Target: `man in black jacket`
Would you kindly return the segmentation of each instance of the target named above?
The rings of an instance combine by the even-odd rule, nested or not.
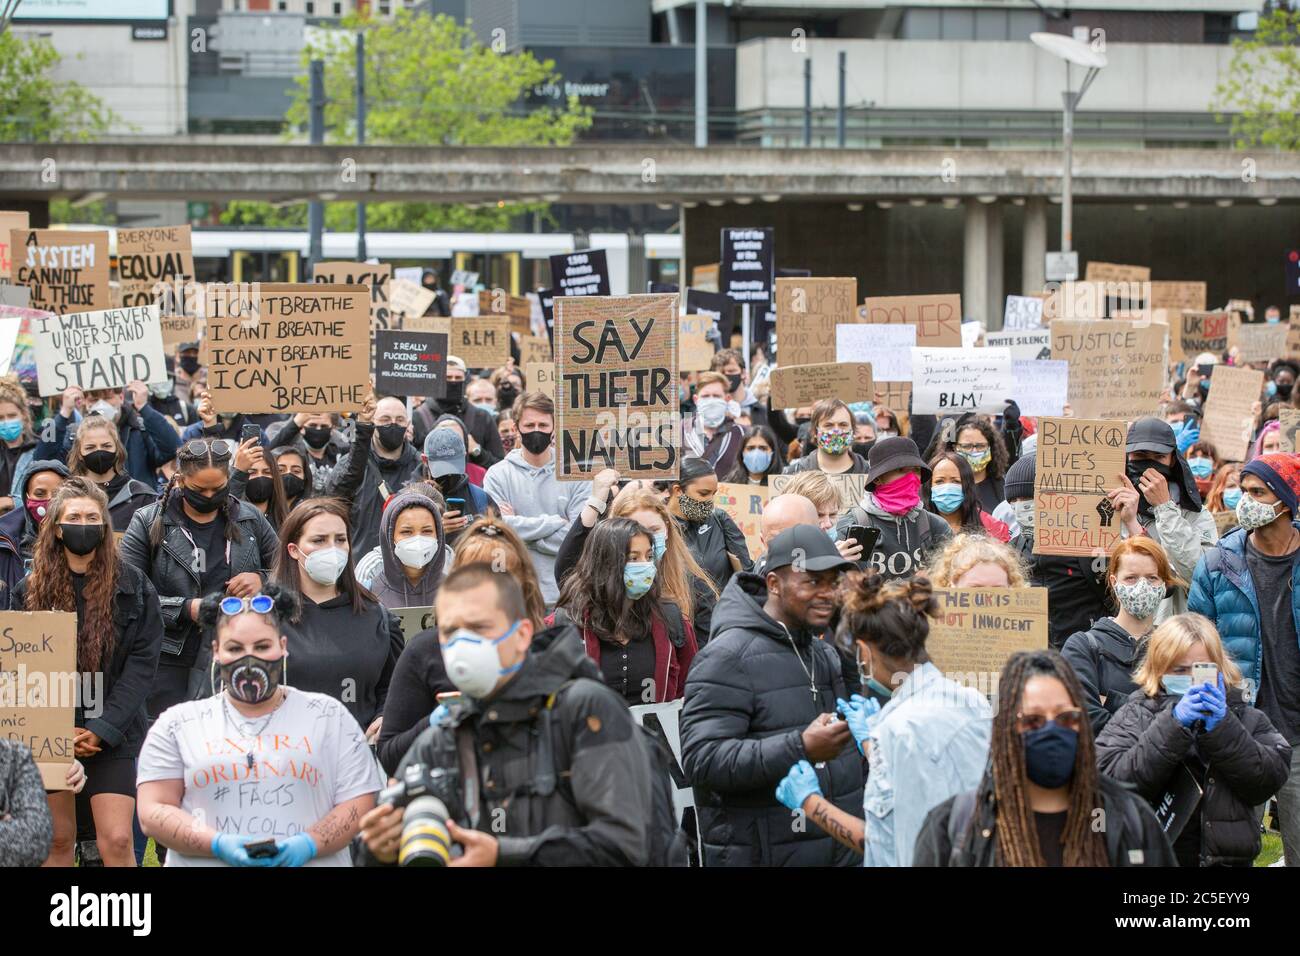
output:
[[[356,420],[352,449],[339,459],[326,494],[351,502],[351,551],[354,556],[365,555],[379,544],[383,507],[388,498],[418,476],[421,460],[419,452],[408,439],[410,429],[405,404],[400,398],[387,397],[373,404],[373,396]]]
[[[813,866],[861,864],[859,857],[778,803],[774,790],[792,764],[805,759],[815,764],[822,791],[840,810],[861,815],[864,783],[863,764],[845,723],[835,718],[836,699],[847,697],[840,658],[830,644],[816,637],[830,623],[840,574],[851,567],[820,528],[800,524],[781,533],[770,544],[764,577],[742,572],[729,581],[714,613],[713,637],[695,658],[688,674],[680,726],[684,769],[694,788],[705,866]]]
[[[453,866],[645,866],[651,859],[652,765],[626,704],[605,685],[571,625],[535,633],[516,579],[480,564],[456,569],[441,585],[435,606],[447,675],[464,694],[415,739],[397,771],[398,780],[414,765],[454,772],[457,783],[451,795],[449,833],[464,851],[449,862]],[[398,859],[404,809],[381,803],[362,819],[363,862],[390,864]],[[473,768],[459,755],[472,754]]]

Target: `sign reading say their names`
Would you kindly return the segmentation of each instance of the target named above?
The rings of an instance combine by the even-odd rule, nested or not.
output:
[[[627,478],[660,478],[679,474],[680,434],[677,356],[679,327],[678,296],[667,293],[601,297],[559,297],[555,299],[556,425],[559,458],[556,473],[557,480],[588,480],[604,468],[614,468]]]
[[[0,611],[0,727],[5,738],[27,745],[41,774],[44,790],[67,791],[66,777],[74,759],[74,716],[81,680],[77,665],[77,615],[72,612],[28,612]]]
[[[33,320],[31,327],[36,360],[39,391],[42,396],[55,396],[74,385],[86,390],[124,387],[130,381],[162,382],[167,380],[159,306],[150,305],[99,311],[54,315]]]
[[[217,412],[268,413],[314,413],[362,410],[370,387],[371,291],[363,285],[289,284],[261,284],[257,300],[220,297],[207,301],[205,349],[209,389]]]
[[[1220,364],[1214,368],[1210,388],[1206,400],[1201,428],[1201,439],[1213,445],[1223,461],[1244,461],[1248,453],[1252,437],[1254,421],[1253,403],[1259,401],[1265,377],[1263,372],[1247,368],[1239,368]]]
[[[375,367],[375,391],[380,394],[404,396],[413,395],[438,398],[445,394],[447,339],[445,334],[417,332],[402,330],[376,330],[374,355]]]
[[[958,293],[867,298],[858,311],[859,318],[867,323],[910,324],[917,328],[916,346],[921,347],[961,347],[961,297]]]
[[[1126,427],[1124,422],[1046,417],[1040,419],[1036,455],[1034,553],[1070,556],[1105,556],[1120,539],[1121,525],[1117,510],[1107,496],[1109,491],[1122,486],[1126,460]]]
[[[837,398],[848,403],[874,401],[875,392],[872,376],[872,366],[868,363],[828,363],[824,364],[779,367],[770,372],[772,407],[795,408],[810,406],[825,398]]]
[[[1020,651],[1045,650],[1048,646],[1048,589],[1041,587],[1020,588],[939,588],[935,590],[940,612],[931,623],[925,651],[944,676],[995,698],[996,688],[993,683],[1010,657]]]
[[[782,277],[775,280],[777,350],[779,361],[786,365],[807,365],[836,362],[836,338],[838,326],[857,322],[854,309],[857,286],[856,278],[826,278]]]
[[[919,414],[942,414],[954,411],[1000,412],[1012,395],[1011,355],[1009,349],[989,348],[928,348],[916,347],[912,357],[913,379],[912,412]]]
[[[112,305],[110,288],[108,235],[107,231],[37,230],[15,230],[10,233],[10,254],[13,283],[29,287],[31,308],[58,313],[84,312],[108,309]]]

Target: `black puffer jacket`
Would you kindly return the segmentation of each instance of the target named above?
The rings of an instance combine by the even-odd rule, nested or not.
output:
[[[1229,690],[1227,715],[1208,733],[1199,720],[1190,731],[1172,715],[1179,698],[1163,693],[1155,699],[1138,693],[1114,715],[1096,741],[1098,769],[1122,782],[1132,783],[1139,795],[1156,807],[1174,781],[1176,771],[1185,763],[1205,788],[1199,807],[1201,865],[1250,865],[1260,850],[1260,834],[1253,807],[1266,801],[1287,780],[1292,749],[1263,712],[1244,703],[1236,689]]]
[[[461,813],[458,823],[498,835],[498,866],[644,866],[649,861],[652,775],[648,751],[640,743],[631,713],[618,695],[605,686],[574,627],[552,627],[535,636],[522,668],[492,699],[477,701],[464,696],[450,705],[450,720],[422,731],[401,761],[397,776],[414,763],[466,772],[457,755],[457,729],[464,726],[473,742],[481,788],[477,814]],[[549,719],[549,740],[559,784],[546,796],[536,792],[539,743],[546,723],[543,712],[551,695],[556,695]],[[367,852],[362,860],[373,863]]]
[[[775,788],[795,763],[806,758],[801,733],[820,714],[835,711],[836,699],[846,697],[841,659],[829,642],[817,640],[800,643],[798,660],[786,630],[762,609],[767,585],[755,574],[735,575],[716,606],[714,636],[695,658],[688,674],[680,726],[684,769],[695,791],[705,866],[798,866],[859,865],[862,859],[815,827],[793,828],[791,813],[776,800]],[[816,770],[823,794],[842,810],[860,818],[863,811],[864,766],[852,742],[835,759]],[[818,698],[812,698],[804,657],[814,661]]]
[[[1136,687],[1132,676],[1145,654],[1146,639],[1140,641],[1132,636],[1110,616],[1098,620],[1091,629],[1079,632],[1068,638],[1061,653],[1074,669],[1082,684],[1086,695],[1086,706],[1094,733],[1098,734],[1115,713],[1124,705]]]
[[[352,553],[360,555],[367,554],[380,544],[382,511],[386,498],[380,486],[385,486],[389,495],[395,494],[417,477],[421,461],[420,454],[410,442],[405,443],[398,459],[383,458],[375,452],[372,443],[375,424],[358,421],[355,426],[353,448],[339,459],[328,485],[327,495],[351,502],[350,520]]]
[[[1070,635],[1090,629],[1096,621],[1113,610],[1113,603],[1105,581],[1105,564],[1090,557],[1069,557],[1033,554],[1034,534],[1023,530],[1009,544],[1028,565],[1031,586],[1048,588],[1051,612],[1049,616],[1049,645],[1054,649],[1061,649]]]

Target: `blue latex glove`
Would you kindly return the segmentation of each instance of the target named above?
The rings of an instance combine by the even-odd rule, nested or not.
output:
[[[776,787],[776,796],[780,803],[792,810],[801,810],[808,797],[822,794],[816,773],[808,760],[801,760],[792,766],[786,776]]]
[[[1199,422],[1192,420],[1186,424],[1177,439],[1177,448],[1180,455],[1185,454],[1188,449],[1199,440],[1200,436]]]
[[[1202,714],[1207,732],[1213,731],[1227,713],[1227,706],[1222,674],[1220,671],[1217,685],[1203,684],[1198,688]]]
[[[1203,720],[1201,690],[1206,685],[1197,685],[1182,696],[1174,708],[1173,714],[1182,726],[1190,729],[1197,720]]]
[[[249,867],[270,866],[273,858],[253,858],[248,855],[245,849],[246,843],[255,842],[254,838],[231,834],[216,834],[213,839],[210,849],[213,856],[230,866]]]
[[[430,726],[435,726],[444,725],[450,714],[449,709],[446,704],[440,703],[431,714],[429,720]]]
[[[277,840],[278,853],[270,859],[270,865],[281,867],[299,867],[314,859],[318,852],[317,847],[312,837],[305,833],[300,833],[283,840]]]
[[[874,699],[867,699],[855,693],[848,701],[837,698],[837,710],[844,718],[854,738],[860,753],[864,753],[863,745],[870,735],[871,729],[871,719],[881,710],[879,702]]]

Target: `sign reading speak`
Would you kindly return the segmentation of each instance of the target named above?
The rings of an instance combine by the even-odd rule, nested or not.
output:
[[[609,296],[611,292],[606,252],[602,249],[593,249],[549,256],[551,268],[553,298],[564,296]]]
[[[868,363],[829,363],[812,365],[778,367],[770,373],[772,407],[787,408],[807,407],[824,398],[837,398],[849,403],[874,401],[875,392],[872,377],[872,366]]]
[[[13,283],[27,286],[30,292],[30,308],[59,313],[105,310],[111,306],[109,272],[108,233],[101,231],[36,230],[10,232],[10,253]]]
[[[1082,418],[1130,421],[1156,412],[1165,383],[1167,327],[1157,323],[1147,324],[1113,320],[1078,322],[1057,320],[1051,324],[1051,359],[1069,361],[1069,400],[1074,414]]]
[[[1247,368],[1239,368],[1221,364],[1214,367],[1210,390],[1207,396],[1201,428],[1201,440],[1211,443],[1223,461],[1245,461],[1252,437],[1254,418],[1253,403],[1260,400],[1265,376],[1263,372]]]
[[[857,285],[856,278],[783,278],[776,279],[776,332],[779,361],[786,365],[824,364],[836,361],[836,331],[838,326],[857,322],[854,312]]]
[[[560,480],[588,480],[604,468],[614,468],[627,478],[661,478],[678,474],[680,437],[677,355],[678,295],[638,295],[555,299],[555,352],[557,371],[556,430],[559,441],[559,461],[555,476]]]
[[[721,232],[721,253],[719,291],[737,303],[768,303],[772,300],[774,272],[774,233],[772,228],[723,228]]]
[[[1105,556],[1120,539],[1121,527],[1117,511],[1106,494],[1121,485],[1125,469],[1126,425],[1122,422],[1047,417],[1040,420],[1036,455],[1034,553],[1070,556]]]
[[[961,296],[957,294],[942,294],[867,298],[858,311],[859,319],[867,323],[910,324],[917,328],[916,343],[917,347],[961,347]]]
[[[934,593],[940,608],[938,616],[931,622],[926,652],[945,677],[994,697],[997,691],[993,686],[1007,660],[1019,651],[1045,650],[1048,646],[1048,589],[1041,587],[1022,588],[937,588]]]
[[[33,320],[31,327],[36,361],[39,392],[42,396],[59,395],[73,384],[85,390],[123,387],[129,382],[138,380],[147,384],[167,380],[158,305],[150,305],[92,312],[53,315]]]
[[[916,347],[912,357],[913,379],[912,410],[914,414],[944,414],[955,411],[1001,412],[1012,395],[1011,352],[1004,348],[928,348]]]
[[[212,402],[217,412],[274,413],[361,411],[370,385],[370,289],[360,285],[338,286],[312,284],[262,284],[258,300],[244,300],[236,296],[208,298],[204,347]]]
[[[403,396],[413,395],[438,398],[445,394],[447,339],[446,334],[407,331],[377,330],[375,334],[375,391],[380,394]]]
[[[67,790],[66,777],[74,759],[74,712],[80,681],[76,660],[77,640],[76,614],[71,612],[8,612],[0,612],[0,724],[5,738],[25,744],[30,750],[40,772],[45,790]]]

